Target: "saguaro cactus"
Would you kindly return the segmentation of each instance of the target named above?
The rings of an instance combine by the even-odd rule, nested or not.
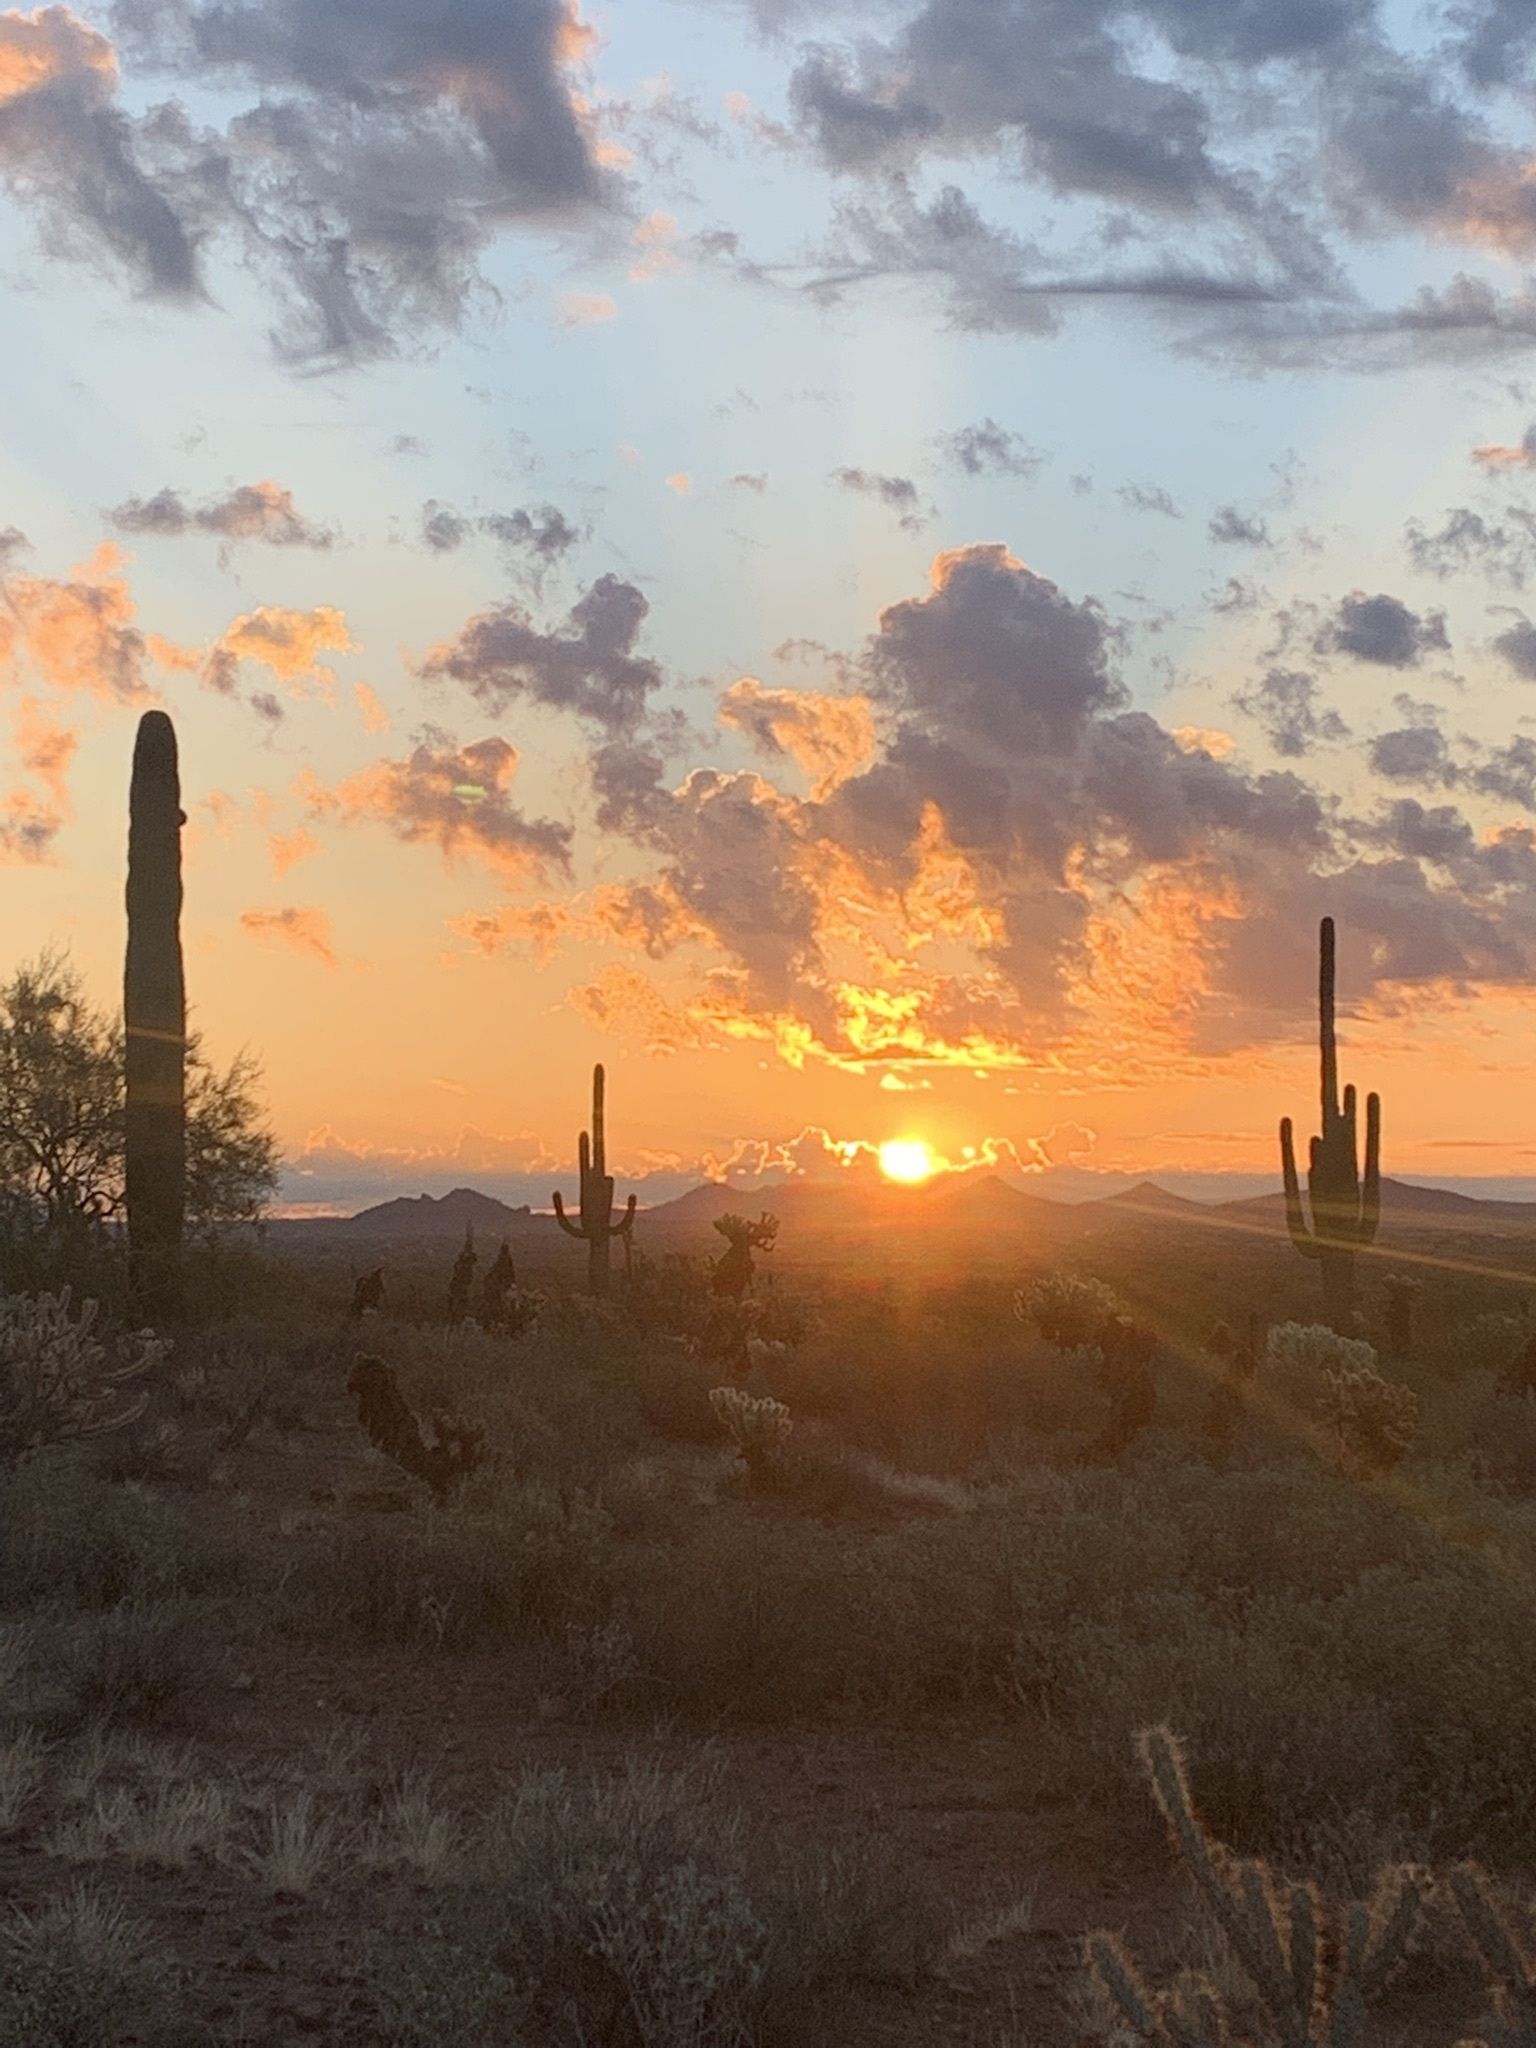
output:
[[[637,1197],[631,1193],[621,1222],[613,1221],[614,1181],[606,1172],[605,1111],[605,1075],[601,1064],[594,1067],[592,1130],[581,1132],[579,1150],[580,1178],[580,1223],[573,1222],[566,1213],[559,1191],[553,1196],[556,1220],[566,1233],[588,1242],[589,1292],[596,1297],[606,1295],[609,1286],[611,1240],[615,1237],[631,1240]]]
[[[1360,1174],[1355,1087],[1350,1084],[1339,1096],[1335,1023],[1335,930],[1331,917],[1322,920],[1319,987],[1322,1133],[1311,1140],[1308,1182],[1311,1212],[1310,1229],[1304,1213],[1295,1157],[1291,1119],[1281,1120],[1280,1137],[1288,1229],[1297,1250],[1320,1264],[1326,1320],[1343,1335],[1353,1330],[1356,1253],[1376,1239],[1380,1209],[1380,1098],[1374,1093],[1367,1097],[1364,1178]]]
[[[133,757],[126,898],[127,932],[124,989],[126,1113],[125,1122],[125,1200],[131,1279],[137,1310],[152,1324],[171,1318],[178,1312],[186,1191],[185,1081],[186,1041],[185,989],[179,925],[183,899],[180,834],[185,818],[180,806],[177,742],[168,715],[150,710],[140,720]]]

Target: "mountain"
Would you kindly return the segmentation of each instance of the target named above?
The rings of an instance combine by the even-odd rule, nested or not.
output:
[[[516,1209],[470,1188],[458,1188],[439,1198],[424,1194],[414,1198],[396,1198],[363,1211],[346,1220],[343,1227],[358,1234],[387,1238],[463,1236],[468,1226],[490,1238],[529,1221],[533,1213],[528,1205]]]
[[[1149,1180],[1144,1180],[1129,1188],[1083,1205],[1087,1209],[1102,1214],[1106,1212],[1167,1220],[1197,1220],[1208,1211],[1208,1205],[1174,1193]]]
[[[1404,1182],[1385,1176],[1380,1187],[1383,1221],[1411,1227],[1417,1224],[1475,1224],[1496,1221],[1536,1224],[1536,1203],[1480,1198],[1445,1189]],[[1284,1225],[1284,1193],[1278,1190],[1268,1195],[1215,1205],[1215,1213],[1235,1219]]]

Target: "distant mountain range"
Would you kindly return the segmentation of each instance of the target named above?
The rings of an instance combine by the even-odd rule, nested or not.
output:
[[[462,1236],[469,1227],[489,1238],[527,1225],[534,1213],[528,1205],[514,1208],[471,1188],[458,1188],[439,1198],[424,1194],[414,1198],[400,1197],[372,1207],[340,1221],[340,1227],[363,1234],[390,1238]]]
[[[1219,1202],[1199,1202],[1147,1180],[1109,1196],[1068,1203],[1016,1187],[995,1174],[938,1177],[917,1187],[798,1179],[747,1187],[705,1182],[639,1213],[649,1228],[706,1228],[728,1213],[771,1213],[796,1232],[836,1235],[851,1230],[892,1229],[927,1235],[1029,1228],[1043,1235],[1069,1230],[1191,1225],[1283,1229],[1284,1204],[1282,1192]],[[296,1229],[328,1228],[371,1239],[461,1238],[469,1226],[487,1242],[547,1225],[550,1217],[526,1204],[516,1208],[468,1187],[437,1197],[395,1198],[345,1219],[322,1219],[283,1226]],[[1462,1228],[1536,1223],[1536,1203],[1486,1199],[1387,1178],[1382,1185],[1383,1220],[1388,1226]]]

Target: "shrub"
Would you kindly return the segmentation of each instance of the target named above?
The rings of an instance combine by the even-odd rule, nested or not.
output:
[[[1037,1278],[1014,1295],[1014,1312],[1017,1318],[1032,1325],[1046,1341],[1061,1351],[1077,1350],[1097,1344],[1104,1325],[1120,1306],[1112,1290],[1099,1281],[1052,1272]]]
[[[146,1332],[124,1340],[110,1351],[93,1336],[98,1304],[88,1300],[72,1315],[69,1290],[56,1295],[0,1296],[0,1463],[12,1462],[42,1447],[100,1435],[126,1427],[142,1414],[148,1395],[133,1384],[162,1363],[169,1346]]]
[[[0,1929],[0,2048],[102,2048],[121,2039],[149,2039],[140,2029],[147,2010],[169,2023],[165,1959],[157,1954],[149,1930],[129,1918],[116,1898],[79,1886],[33,1913],[16,1912]],[[170,2031],[153,2033],[153,2039],[170,2040]]]
[[[476,2038],[574,2048],[597,2041],[631,2044],[631,2048],[777,2048],[832,2039],[831,2015],[870,1978],[908,1968],[916,1946],[910,1900],[868,1855],[843,1850],[809,1856],[762,1843],[759,1830],[723,1802],[713,1773],[632,1768],[616,1781],[536,1771],[486,1821],[481,1852],[486,1893],[456,1908],[452,1933],[440,1922],[412,1952],[381,1957],[385,2005],[398,2039],[425,2048]]]
[[[1419,1406],[1417,1395],[1406,1386],[1383,1379],[1372,1367],[1329,1371],[1325,1375],[1327,1391],[1322,1405],[1325,1418],[1334,1429],[1346,1469],[1357,1477],[1379,1477],[1394,1470],[1412,1446],[1417,1431]]]
[[[755,1397],[734,1386],[719,1386],[711,1390],[709,1398],[714,1415],[731,1438],[753,1484],[761,1488],[772,1484],[777,1471],[779,1455],[793,1427],[789,1408],[771,1397]]]

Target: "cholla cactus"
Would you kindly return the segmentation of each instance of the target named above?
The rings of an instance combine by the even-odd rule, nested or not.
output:
[[[1484,1871],[1470,1862],[1454,1869],[1449,1876],[1449,1887],[1483,1972],[1496,2020],[1491,2048],[1529,2048],[1536,2039],[1536,1948],[1514,1930]],[[1484,2042],[1467,2042],[1458,2048],[1489,2048]]]
[[[8,1463],[44,1446],[102,1435],[131,1425],[143,1412],[149,1396],[133,1384],[162,1363],[170,1347],[147,1331],[122,1340],[111,1353],[93,1336],[98,1304],[87,1300],[74,1315],[67,1288],[57,1295],[0,1296],[0,1464]]]
[[[1345,1466],[1358,1477],[1381,1476],[1395,1469],[1411,1447],[1417,1431],[1419,1408],[1418,1396],[1410,1387],[1384,1379],[1371,1367],[1327,1371],[1324,1416],[1335,1430]]]
[[[712,1389],[709,1398],[714,1414],[731,1438],[755,1485],[768,1481],[776,1466],[778,1456],[793,1426],[788,1406],[770,1397],[753,1397],[737,1387],[725,1385]]]
[[[1266,1363],[1272,1367],[1288,1368],[1299,1374],[1311,1373],[1321,1377],[1329,1373],[1374,1371],[1377,1353],[1367,1341],[1341,1336],[1329,1326],[1321,1324],[1307,1325],[1291,1322],[1276,1326],[1270,1330],[1266,1347]]]
[[[1051,1272],[1038,1278],[1014,1294],[1014,1313],[1018,1320],[1031,1324],[1050,1345],[1066,1352],[1097,1344],[1105,1325],[1120,1307],[1114,1293],[1100,1281]]]
[[[1260,2039],[1266,2048],[1360,2048],[1369,2006],[1402,1964],[1422,1915],[1426,1879],[1409,1867],[1382,1874],[1370,1902],[1334,1906],[1307,1882],[1279,1885],[1262,1861],[1240,1862],[1210,1835],[1192,1800],[1180,1747],[1168,1728],[1158,1727],[1139,1737],[1140,1755],[1172,1840],[1230,1951],[1256,1994],[1269,2028]],[[1185,1971],[1168,1993],[1151,1992],[1132,1959],[1114,1937],[1101,1931],[1087,1940],[1087,1961],[1121,2016],[1143,2041],[1165,2048],[1227,2048],[1234,2038],[1224,2000],[1204,1973]]]

